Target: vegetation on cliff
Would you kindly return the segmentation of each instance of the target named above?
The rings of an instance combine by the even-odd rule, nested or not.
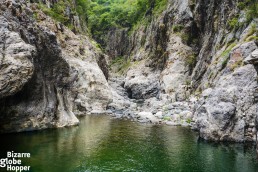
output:
[[[91,0],[93,1],[85,0],[78,0],[81,1],[88,1],[89,4],[86,15],[87,15],[88,26],[93,37],[102,43],[101,37],[111,29],[114,28],[127,28],[132,29],[140,21],[145,17],[157,14],[159,14],[166,5],[168,0]]]
[[[132,29],[141,21],[149,17],[157,15],[161,13],[167,4],[167,0],[74,0],[76,1],[68,0],[59,0],[50,7],[52,8],[48,8],[45,4],[41,3],[39,5],[43,12],[60,22],[67,26],[73,31],[74,27],[72,21],[72,16],[78,15],[82,23],[87,23],[87,28],[83,29],[88,29],[93,38],[95,38],[98,42],[103,43],[102,36],[106,34],[110,29],[115,28],[127,28]]]

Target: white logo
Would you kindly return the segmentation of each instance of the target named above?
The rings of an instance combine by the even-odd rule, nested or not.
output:
[[[15,153],[14,151],[11,151],[7,152],[7,158],[4,158],[0,159],[0,167],[2,168],[6,168],[8,172],[9,171],[13,171],[17,172],[28,171],[30,170],[30,166],[21,166],[22,162],[20,158],[30,158],[30,153]]]

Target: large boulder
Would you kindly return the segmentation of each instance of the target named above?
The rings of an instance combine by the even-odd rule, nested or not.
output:
[[[34,68],[32,62],[31,62],[34,51],[35,53],[35,48],[30,45],[25,43],[21,38],[18,33],[10,31],[5,27],[1,27],[2,26],[8,26],[7,19],[0,17],[0,67],[0,98],[2,98],[16,93],[21,90],[23,86],[27,83],[30,78],[32,77]]]
[[[244,61],[244,63],[249,64],[257,64],[258,62],[258,49],[254,50]]]
[[[147,99],[149,98],[158,96],[160,89],[160,84],[158,80],[159,72],[160,71],[155,71],[149,67],[147,67],[145,63],[143,63],[133,67],[127,72],[127,75],[125,79],[125,84],[124,86],[128,93],[129,98],[138,99]]]
[[[210,88],[204,91],[203,92],[201,97],[195,107],[195,114],[194,119],[200,132],[201,137],[211,140],[222,141],[236,141],[240,142],[254,139],[254,134],[250,137],[247,129],[252,130],[254,126],[250,126],[250,124],[255,122],[255,115],[257,112],[258,105],[254,102],[254,94],[256,89],[257,83],[256,79],[257,75],[255,68],[251,64],[244,66],[237,69],[232,73],[224,76],[220,78],[217,84],[214,88]]]

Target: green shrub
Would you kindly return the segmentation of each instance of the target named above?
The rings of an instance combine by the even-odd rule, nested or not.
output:
[[[181,32],[181,30],[185,27],[182,25],[173,25],[172,29],[174,33],[175,32],[176,33]]]
[[[224,59],[222,62],[221,69],[222,70],[226,67],[229,60],[230,56],[229,56],[232,49],[236,44],[237,43],[233,43],[229,45],[227,49],[223,52],[222,51],[221,57],[225,58]]]
[[[228,21],[228,23],[231,29],[236,28],[239,26],[238,18],[236,17],[232,18],[232,19]]]
[[[246,5],[245,2],[238,2],[237,7],[241,10],[243,10],[244,9]]]
[[[90,29],[92,36],[98,41],[103,43],[104,38],[103,37],[110,29],[115,28],[129,28],[131,31],[138,28],[141,26],[145,25],[151,21],[153,16],[160,14],[167,6],[167,0],[104,0],[80,0],[80,4],[85,4],[82,2],[88,1],[87,7],[87,11],[83,13],[85,14],[88,22],[88,26]],[[77,8],[77,12],[81,14],[83,8]]]
[[[122,56],[120,56],[111,61],[110,65],[108,66],[111,68],[116,68],[117,70],[113,72],[117,72],[117,73],[122,75],[125,74],[125,73],[129,68],[131,65],[130,59],[127,59]]]
[[[125,74],[128,70],[131,65],[131,64],[130,60],[126,60],[120,67],[119,70],[119,74]]]
[[[190,37],[189,33],[182,33],[181,36],[183,43],[188,44]]]
[[[258,36],[251,36],[247,38],[246,39],[247,42],[251,41],[255,41],[258,42]]]
[[[60,22],[67,26],[69,25],[69,17],[68,17],[64,15],[64,11],[66,7],[69,4],[67,4],[62,1],[57,2],[59,3],[54,4],[52,8],[49,8],[45,5],[41,3],[39,5],[40,9],[47,15],[51,17],[55,20]]]
[[[189,124],[190,124],[192,120],[189,118],[185,120],[187,121],[186,122]]]
[[[190,55],[186,57],[185,61],[187,66],[194,67],[194,66],[196,63],[196,59],[197,61],[196,56],[197,55]]]
[[[221,70],[222,70],[226,67],[229,60],[229,57],[226,57],[223,61],[221,66]]]
[[[258,17],[258,1],[256,0],[243,0],[242,2],[238,2],[237,5],[237,7],[241,10],[245,10],[246,12],[246,19],[249,24],[253,19]]]
[[[164,11],[167,5],[167,0],[157,0],[155,1],[154,14],[157,15],[161,13]]]
[[[221,66],[221,70],[222,70],[226,67],[229,60],[230,56],[229,57],[231,50],[235,47],[233,46],[237,46],[236,45],[235,41],[234,43],[232,43],[227,47],[225,51],[222,52],[220,56],[224,58],[224,60],[222,62]]]
[[[258,2],[255,0],[251,2],[249,6],[248,4],[246,11],[248,12],[246,12],[246,16],[247,22],[251,22],[254,18],[258,18]]]
[[[185,85],[190,86],[191,84],[191,80],[186,80],[186,81]]]
[[[171,119],[172,118],[168,116],[164,116],[163,119],[164,120],[170,121]]]
[[[230,49],[226,49],[228,50],[223,51],[221,55],[221,57],[225,57],[229,56],[229,54],[231,50]]]
[[[234,43],[232,43],[227,47],[225,51],[222,52],[221,57],[225,57],[229,56],[230,52],[235,45],[236,47],[236,43],[232,42]]]

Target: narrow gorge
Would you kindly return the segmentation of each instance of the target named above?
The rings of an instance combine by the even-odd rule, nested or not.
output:
[[[116,119],[125,119],[146,125],[150,124],[154,126],[165,125],[169,127],[178,126],[190,128],[198,133],[198,137],[208,141],[223,142],[256,143],[258,126],[258,4],[257,0],[116,0],[0,0],[0,133],[13,133],[81,125],[85,125],[85,117],[104,114]]]

